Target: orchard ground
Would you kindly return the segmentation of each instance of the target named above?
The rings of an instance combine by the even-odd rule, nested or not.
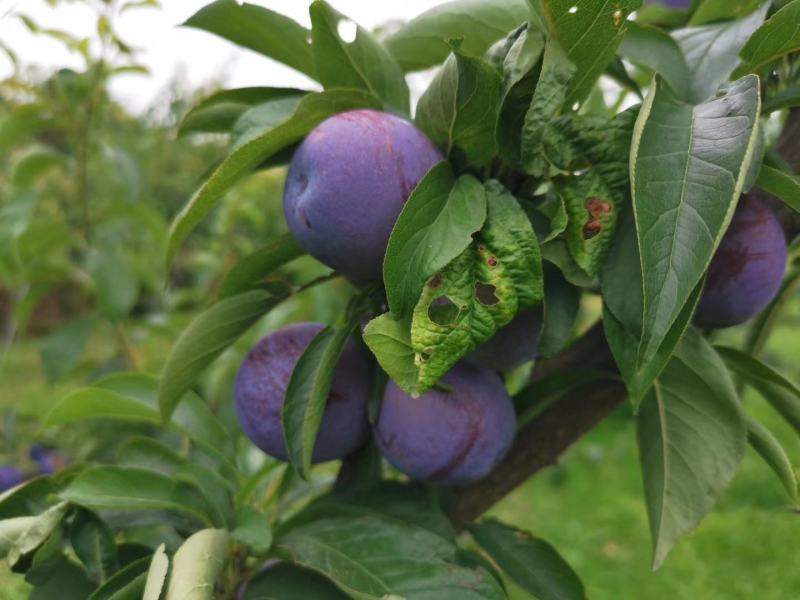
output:
[[[666,564],[654,574],[650,569],[650,542],[635,440],[629,408],[624,407],[579,442],[564,457],[561,464],[528,481],[494,509],[494,514],[553,543],[582,577],[590,599],[605,600],[664,598],[712,600],[787,600],[800,585],[796,554],[792,550],[800,537],[800,518],[787,507],[784,490],[751,449],[746,454],[742,469],[717,507],[690,537],[677,545]],[[39,356],[35,344],[21,339],[8,353],[1,374],[5,383],[0,394],[0,413],[14,406],[20,415],[42,416],[57,400],[92,376],[80,371],[72,378],[49,388],[39,376]],[[796,298],[766,348],[767,358],[788,375],[800,380],[800,363],[789,364],[786,357],[800,356],[800,298]],[[143,340],[137,347],[141,369],[158,374],[159,362],[171,346],[171,330],[179,331],[185,324],[185,315],[178,322],[151,328],[140,322],[129,324],[130,334]],[[755,393],[746,397],[750,413],[773,431],[792,457],[800,456],[800,440]],[[11,576],[4,564],[0,568],[0,600],[21,600],[28,597],[28,587],[20,577]],[[95,352],[102,355],[104,346],[113,343],[108,333],[108,340],[101,334],[91,344]],[[511,600],[525,600],[531,596],[512,588]],[[33,435],[35,430],[23,428],[20,435]],[[736,333],[719,335],[724,342],[729,340]],[[319,476],[330,476],[323,467]]]

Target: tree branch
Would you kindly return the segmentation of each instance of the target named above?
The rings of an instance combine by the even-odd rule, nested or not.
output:
[[[605,382],[586,385],[565,395],[533,421],[520,430],[512,448],[503,462],[486,478],[476,483],[458,488],[449,512],[452,521],[457,528],[476,519],[530,477],[545,467],[555,464],[564,451],[599,423],[624,401],[626,394],[623,384],[616,382]],[[534,381],[554,372],[571,369],[615,369],[614,362],[602,331],[602,326],[598,324],[574,345],[557,356],[539,363],[532,377]],[[776,148],[796,172],[800,171],[800,108],[794,108],[790,113],[784,130]],[[800,229],[787,223],[787,231],[790,235],[799,233]],[[796,213],[792,223],[797,224]]]

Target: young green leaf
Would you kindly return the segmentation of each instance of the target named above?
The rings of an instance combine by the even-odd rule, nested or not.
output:
[[[636,65],[647,69],[662,76],[680,99],[688,98],[691,79],[688,66],[681,50],[675,40],[662,30],[656,27],[642,26],[633,22],[628,24],[627,29],[618,51],[619,55]]]
[[[387,38],[386,45],[405,71],[422,70],[440,64],[452,50],[448,42],[458,39],[462,40],[460,50],[470,56],[480,56],[490,45],[533,16],[525,0],[455,0],[434,7],[411,20]]]
[[[770,3],[765,3],[762,7],[746,18],[699,27],[689,27],[675,31],[671,34],[683,52],[691,77],[688,98],[689,103],[698,104],[705,102],[716,94],[721,85],[728,81],[739,62],[738,54],[751,34],[762,24]]]
[[[85,566],[90,577],[96,582],[103,583],[117,570],[117,550],[113,532],[101,518],[92,512],[84,509],[79,509],[70,527],[70,539],[71,545],[77,556]]]
[[[233,0],[216,0],[203,8],[186,21],[185,26],[201,29],[219,36],[239,45],[283,63],[313,78],[315,74],[310,45],[308,41],[309,31],[298,23],[281,14],[253,4],[242,4]]]
[[[224,90],[211,95],[193,107],[183,118],[179,126],[178,135],[182,136],[194,133],[228,133],[242,114],[254,106],[279,98],[305,95],[306,91],[290,88],[250,87]]]
[[[264,553],[270,549],[273,537],[272,530],[270,526],[268,516],[259,511],[247,506],[237,511],[236,520],[236,528],[232,533],[233,538],[238,542],[246,544],[257,553]]]
[[[200,494],[197,489],[151,471],[113,466],[102,466],[88,469],[79,474],[59,495],[65,500],[84,507],[95,509],[148,511],[149,510],[168,510],[188,516],[203,524],[212,525],[207,505],[199,498]]]
[[[476,541],[515,583],[540,600],[579,600],[587,598],[584,587],[577,575],[551,545],[527,532],[510,526],[493,519],[489,519],[467,527],[470,533]]]
[[[394,317],[401,318],[409,315],[420,294],[426,280],[460,254],[471,243],[473,234],[481,229],[486,218],[486,192],[478,180],[466,174],[456,180],[448,163],[442,162],[431,169],[419,183],[407,201],[393,229],[388,245],[384,262],[384,279],[389,306]]]
[[[363,333],[364,341],[375,356],[383,370],[403,389],[414,395],[419,395],[418,381],[419,377],[419,369],[415,362],[415,353],[411,343],[411,319],[396,319],[389,313],[379,316],[369,322]]]
[[[736,71],[734,76],[758,72],[783,56],[800,50],[800,0],[795,0],[788,3],[774,14],[756,31],[750,37],[740,52],[743,64]]]
[[[183,396],[192,387],[203,370],[208,366],[228,347],[234,342],[251,326],[267,312],[288,296],[287,291],[272,293],[262,290],[253,290],[225,298],[195,318],[178,339],[165,365],[158,391],[158,401],[163,419],[169,419]]]
[[[390,107],[403,113],[409,113],[409,91],[401,68],[389,51],[369,32],[357,25],[354,39],[344,39],[341,34],[344,25],[356,25],[323,0],[315,0],[309,8],[312,26],[312,51],[317,79],[327,88],[336,87],[362,89],[382,100]]]
[[[174,555],[165,600],[204,600],[213,598],[216,583],[229,559],[231,540],[229,532],[221,529],[204,529],[190,536]]]
[[[455,49],[419,100],[415,118],[415,124],[437,144],[458,168],[474,167],[479,168],[487,164],[496,154],[495,131],[499,112],[502,81],[498,71],[482,59],[470,57]]]
[[[613,60],[618,46],[622,40],[630,13],[641,7],[641,0],[544,0],[543,4],[548,20],[553,26],[553,32],[566,53],[568,59],[577,68],[567,96],[567,104],[584,100],[600,75]]]
[[[10,567],[14,567],[20,559],[40,546],[60,524],[70,509],[68,502],[62,502],[35,516],[26,516],[7,519],[0,521],[0,556],[6,559]]]
[[[380,108],[379,101],[363,91],[338,89],[308,94],[298,104],[294,113],[274,128],[267,128],[259,132],[253,132],[235,148],[215,170],[209,178],[196,192],[172,223],[166,259],[167,266],[171,263],[179,247],[194,228],[211,210],[219,199],[237,182],[277,152],[298,142],[317,125],[329,116],[354,108]]]
[[[169,566],[169,559],[166,554],[163,542],[157,549],[152,558],[148,569],[146,582],[142,598],[142,600],[159,600],[166,579]]]
[[[377,600],[391,596],[402,597],[428,597],[440,600],[502,600],[507,596],[492,576],[482,569],[467,568],[456,565],[456,547],[439,536],[424,529],[392,518],[373,514],[323,518],[292,528],[278,540],[277,547],[289,555],[295,563],[326,576],[348,595],[367,600]]]
[[[800,177],[788,173],[782,170],[766,165],[761,166],[756,182],[756,186],[779,198],[795,211],[800,213]]]
[[[281,417],[289,461],[302,479],[308,479],[317,435],[320,427],[338,362],[350,337],[371,309],[374,302],[374,290],[368,290],[353,299],[348,309],[345,323],[338,327],[327,326],[313,338],[296,363],[287,387]]]
[[[274,271],[305,254],[305,250],[301,247],[290,233],[286,233],[239,260],[225,275],[219,287],[218,298],[223,299],[244,292],[255,287],[263,280]]]
[[[765,116],[775,111],[793,107],[800,106],[800,84],[790,87],[767,98],[763,105],[762,112]]]
[[[631,152],[630,174],[637,233],[643,277],[643,323],[638,362],[650,361],[661,346],[704,274],[731,219],[746,178],[757,136],[756,125],[760,111],[759,81],[756,76],[749,76],[729,85],[718,98],[697,107],[684,104],[657,78],[637,120]]]
[[[653,542],[653,566],[658,569],[678,539],[693,530],[711,509],[738,470],[746,444],[746,425],[733,382],[721,358],[699,333],[689,330],[672,358],[643,402],[637,420],[638,443],[650,526]]]
[[[799,482],[796,473],[790,460],[782,445],[766,427],[754,419],[747,417],[748,439],[750,444],[774,472],[789,495],[791,501],[795,503],[798,501]]]
[[[461,357],[489,338],[501,327],[511,321],[518,310],[534,306],[544,298],[543,279],[540,249],[530,223],[514,197],[497,182],[489,182],[486,186],[488,201],[488,213],[486,224],[470,247],[427,282],[413,312],[411,328],[411,342],[418,368],[418,390],[406,389],[410,394],[421,393],[433,386]]]

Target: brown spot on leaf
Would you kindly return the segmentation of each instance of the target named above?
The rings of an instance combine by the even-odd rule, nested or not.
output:
[[[497,265],[497,259],[495,256],[491,256],[486,261],[488,266],[493,267]]]
[[[428,282],[427,286],[432,289],[436,289],[437,288],[442,284],[443,278],[442,274],[438,273]]]
[[[602,224],[598,218],[594,217],[584,225],[583,230],[583,238],[586,240],[590,239],[596,236],[601,232],[602,228]]]
[[[599,198],[593,197],[587,200],[585,204],[587,211],[592,218],[597,218],[601,216],[611,214],[613,211],[613,205],[610,201]]]

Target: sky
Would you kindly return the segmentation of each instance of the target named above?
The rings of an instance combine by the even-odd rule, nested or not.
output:
[[[177,72],[182,85],[191,90],[219,79],[227,87],[238,87],[250,85],[316,87],[308,78],[271,60],[202,31],[178,26],[212,0],[161,0],[162,8],[158,10],[147,9],[130,11],[117,20],[116,28],[121,38],[129,44],[142,50],[138,61],[150,69],[151,76],[125,75],[115,78],[111,89],[112,95],[133,110],[140,111],[155,103]],[[67,51],[63,45],[46,37],[31,34],[15,15],[23,12],[42,26],[61,29],[80,36],[91,35],[95,29],[95,20],[91,9],[80,3],[67,3],[51,9],[44,0],[0,0],[0,39],[14,49],[24,64],[40,65],[48,68],[81,67],[80,57]],[[352,17],[365,27],[371,29],[390,20],[406,20],[438,4],[444,0],[329,0],[330,4],[342,13]],[[254,3],[287,15],[308,26],[308,2],[303,0],[249,0]],[[11,62],[0,52],[0,80],[7,77],[14,71]]]

